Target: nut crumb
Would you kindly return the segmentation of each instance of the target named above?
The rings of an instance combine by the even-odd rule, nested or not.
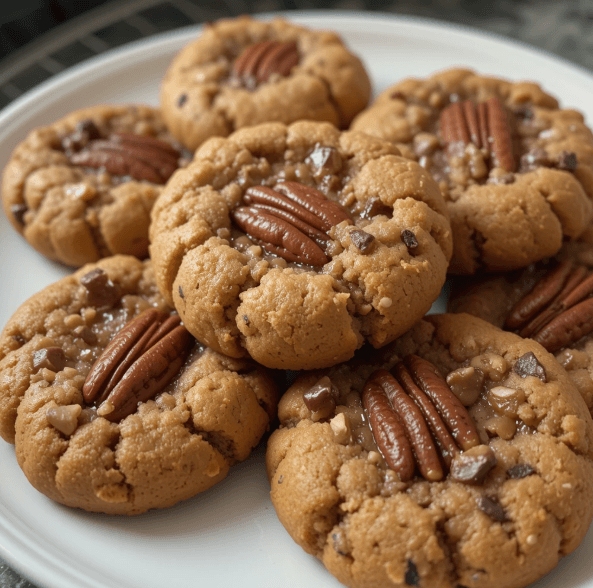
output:
[[[331,419],[330,424],[335,437],[337,443],[344,444],[348,444],[351,440],[351,426],[349,418],[343,413],[341,413]]]

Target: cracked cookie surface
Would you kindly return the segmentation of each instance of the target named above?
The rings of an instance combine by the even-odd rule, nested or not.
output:
[[[118,253],[146,257],[148,252],[148,229],[151,209],[163,185],[177,167],[186,163],[180,147],[167,130],[158,110],[144,105],[99,105],[75,111],[50,125],[36,128],[15,149],[3,173],[2,184],[2,199],[5,213],[16,230],[38,251],[50,259],[75,267]]]
[[[394,142],[402,146],[404,154],[418,160],[437,180],[448,205],[454,237],[454,251],[449,272],[459,274],[473,274],[480,270],[497,271],[517,269],[555,254],[565,239],[577,238],[585,229],[593,213],[593,137],[580,113],[571,109],[560,109],[557,101],[532,82],[515,82],[479,75],[467,69],[454,69],[437,73],[425,79],[406,79],[385,90],[372,105],[354,120],[350,127]]]
[[[112,514],[137,514],[152,508],[165,508],[205,490],[223,479],[232,465],[247,458],[269,426],[276,413],[277,390],[266,370],[250,361],[227,358],[189,339],[188,357],[171,381],[152,398],[138,403],[130,415],[110,421],[110,403],[85,402],[84,385],[93,364],[101,356],[114,336],[146,309],[162,312],[165,317],[174,313],[157,291],[151,265],[129,256],[114,256],[83,268],[38,293],[21,306],[6,325],[0,338],[0,436],[15,445],[17,461],[34,488],[60,503],[90,511]]]
[[[381,351],[358,355],[352,362],[301,375],[279,403],[280,428],[270,436],[266,457],[272,501],[282,524],[302,549],[322,560],[327,569],[345,585],[357,588],[427,586],[434,588],[520,588],[534,581],[555,566],[560,558],[574,550],[585,535],[593,513],[590,498],[593,482],[593,423],[582,400],[559,363],[540,346],[468,315],[432,315]],[[445,475],[438,481],[427,480],[417,467],[413,477],[405,482],[387,462],[362,399],[376,369],[387,369],[402,382],[400,366],[407,365],[415,379],[419,372],[409,366],[410,353],[436,365],[475,423],[480,444],[459,453],[469,466],[465,472],[454,465],[459,456],[453,458],[450,472],[446,474],[447,452],[440,449]],[[442,417],[452,435],[457,427],[449,414]],[[415,448],[414,457],[424,456],[425,447]],[[491,454],[486,468],[481,456]]]
[[[190,149],[195,149],[210,136],[226,136],[240,128],[270,121],[278,121],[286,124],[302,119],[328,121],[339,127],[347,127],[355,115],[365,107],[370,97],[370,81],[360,60],[347,49],[339,37],[334,32],[310,30],[278,18],[265,22],[246,17],[222,20],[205,26],[199,38],[183,48],[170,65],[162,82],[160,99],[164,117],[173,134]]]
[[[451,236],[445,205],[435,183],[420,165],[400,156],[394,145],[360,133],[341,132],[328,123],[303,121],[287,126],[276,122],[239,130],[227,138],[212,138],[198,149],[191,164],[172,178],[153,209],[150,231],[152,257],[158,285],[166,300],[175,306],[189,331],[200,341],[234,358],[249,354],[264,366],[287,369],[309,369],[331,365],[350,358],[366,339],[379,348],[405,331],[429,309],[442,288],[451,251]]]

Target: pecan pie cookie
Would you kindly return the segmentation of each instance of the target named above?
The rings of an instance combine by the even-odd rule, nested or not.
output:
[[[337,34],[327,31],[315,31],[288,22],[279,18],[264,22],[245,16],[235,19],[227,19],[206,25],[198,38],[180,51],[166,72],[161,88],[161,104],[164,117],[173,134],[190,149],[195,149],[210,136],[226,136],[236,129],[270,121],[279,121],[287,124],[301,119],[327,121],[339,127],[347,127],[358,112],[365,108],[370,96],[370,81],[360,60],[349,51]]]
[[[150,211],[163,185],[184,160],[181,150],[167,130],[157,109],[142,105],[100,105],[78,110],[51,125],[34,129],[14,151],[4,171],[2,181],[2,197],[5,213],[13,225],[36,250],[49,258],[71,266],[79,266],[116,253],[130,254],[141,258],[147,256]]]
[[[15,445],[17,461],[32,485],[53,500],[69,506],[111,514],[137,514],[152,508],[163,508],[201,492],[223,479],[233,463],[246,459],[276,415],[277,391],[266,370],[247,360],[227,358],[197,343],[158,293],[150,263],[130,256],[114,256],[83,268],[43,290],[23,304],[7,324],[0,337],[0,436]]]
[[[579,240],[566,244],[555,258],[534,264],[525,269],[502,276],[497,276],[484,279],[467,279],[454,282],[448,305],[450,312],[465,312],[481,318],[503,329],[517,332],[520,336],[532,338],[550,351],[565,368],[593,414],[593,226]]]
[[[576,238],[584,231],[593,213],[593,137],[578,111],[560,108],[556,99],[546,93],[535,83],[510,81],[477,75],[469,70],[455,69],[438,73],[426,79],[406,79],[383,92],[372,106],[356,118],[351,127],[405,146],[405,154],[416,158],[436,179],[448,204],[454,238],[454,252],[449,271],[458,274],[475,274],[478,270],[495,271],[515,269],[556,254],[565,238]]]
[[[212,138],[196,152],[193,162],[170,180],[153,210],[150,231],[152,257],[159,288],[169,303],[174,305],[188,329],[198,340],[227,355],[238,357],[248,354],[267,367],[295,369],[326,367],[349,359],[364,340],[379,348],[407,330],[428,310],[443,286],[451,250],[451,235],[444,202],[435,183],[420,165],[400,156],[393,144],[359,133],[341,132],[329,123],[302,121],[288,127],[276,122],[243,129],[226,138]]]
[[[506,332],[470,315],[432,315],[372,359],[360,357],[350,363],[302,375],[284,395],[279,404],[280,427],[269,439],[266,458],[273,503],[280,520],[294,540],[309,553],[318,557],[338,580],[350,587],[521,588],[551,570],[561,557],[574,550],[585,535],[593,513],[593,423],[585,405],[562,368],[539,344]]]

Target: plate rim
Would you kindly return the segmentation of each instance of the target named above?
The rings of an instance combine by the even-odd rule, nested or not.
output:
[[[445,31],[458,39],[471,40],[478,38],[488,44],[521,52],[525,55],[550,62],[565,69],[581,83],[590,87],[593,93],[593,74],[582,66],[545,50],[515,39],[473,27],[430,18],[391,14],[393,13],[341,10],[307,10],[303,11],[267,12],[251,14],[256,19],[269,19],[277,16],[305,24],[312,23],[319,28],[331,29],[335,27],[319,27],[319,21],[330,16],[332,24],[340,19],[340,26],[349,21],[360,29],[366,22],[391,28],[405,26],[414,28],[418,31],[434,30]],[[0,141],[19,126],[18,116],[46,98],[57,88],[67,87],[72,81],[77,89],[85,84],[82,73],[91,76],[96,75],[107,66],[109,70],[116,70],[125,58],[127,64],[146,61],[145,51],[149,46],[155,52],[179,49],[202,29],[203,24],[195,24],[160,33],[113,48],[71,67],[47,80],[17,98],[0,112]],[[21,527],[26,524],[20,519],[16,524],[17,515],[6,517],[7,505],[0,504],[0,556],[21,575],[43,588],[106,588],[106,584],[84,574],[75,566],[66,566],[62,560],[52,561],[53,554],[37,540],[30,542],[28,533],[23,533]],[[38,569],[38,558],[43,559],[51,568]],[[13,543],[10,547],[5,544],[7,538],[11,538]],[[36,111],[43,108],[39,105]]]

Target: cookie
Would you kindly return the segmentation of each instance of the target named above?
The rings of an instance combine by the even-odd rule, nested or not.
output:
[[[481,318],[503,329],[517,332],[520,336],[532,338],[550,351],[565,368],[593,415],[593,300],[590,296],[593,292],[593,227],[589,227],[583,238],[565,245],[556,257],[505,275],[486,278],[454,281],[448,305],[449,312],[465,312]]]
[[[137,514],[153,508],[167,507],[205,490],[223,479],[233,464],[247,458],[276,415],[277,390],[267,371],[248,360],[227,358],[195,342],[157,291],[150,262],[127,256],[114,256],[84,267],[41,291],[23,304],[6,325],[0,337],[0,436],[14,445],[18,463],[34,488],[57,502],[91,511],[112,514]]]
[[[14,227],[38,251],[50,259],[75,267],[118,253],[134,255],[140,258],[147,257],[150,211],[165,182],[186,157],[167,130],[157,109],[142,105],[100,105],[78,110],[50,125],[34,129],[16,148],[3,172],[2,185],[2,199],[5,213]]]
[[[325,367],[347,360],[366,339],[379,348],[405,331],[428,310],[443,286],[451,250],[451,235],[444,202],[435,183],[420,165],[402,157],[392,144],[360,133],[341,132],[329,123],[303,121],[292,124],[269,123],[239,130],[227,138],[212,138],[195,153],[193,162],[170,180],[152,211],[150,250],[158,285],[167,302],[174,305],[190,333],[205,344],[232,357],[250,356],[267,367],[297,370]]]
[[[416,158],[436,179],[448,204],[454,238],[454,251],[449,271],[456,274],[473,274],[479,271],[502,271],[516,269],[556,254],[565,239],[576,239],[586,228],[593,214],[593,136],[578,111],[560,108],[556,99],[531,82],[515,82],[479,75],[466,69],[453,69],[437,73],[425,79],[405,79],[383,92],[371,107],[353,121],[351,128],[393,141],[405,149],[405,154]]]
[[[187,147],[193,150],[210,136],[227,136],[238,128],[274,121],[288,124],[301,119],[327,121],[339,127],[347,127],[357,113],[367,106],[371,91],[369,78],[361,61],[348,50],[338,35],[332,32],[311,30],[279,18],[268,21],[260,21],[244,16],[239,18],[221,20],[205,26],[199,37],[181,50],[171,63],[162,81],[160,98],[163,115],[172,133]]]
[[[562,368],[539,344],[506,332],[470,315],[432,315],[384,350],[331,369],[303,374],[283,396],[279,405],[280,428],[270,436],[266,457],[273,505],[285,529],[304,550],[317,557],[339,581],[350,587],[408,588],[414,586],[437,588],[480,587],[515,588],[526,586],[553,568],[561,557],[573,551],[585,535],[593,513],[590,497],[593,485],[593,423],[585,405]]]

